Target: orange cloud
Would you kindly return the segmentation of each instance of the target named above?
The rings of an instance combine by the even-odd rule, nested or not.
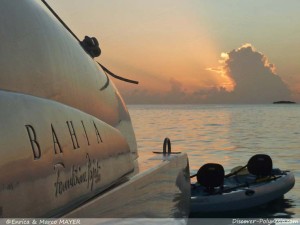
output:
[[[262,53],[257,51],[251,44],[247,43],[238,48],[228,53],[222,53],[221,56],[222,60],[220,60],[221,65],[217,73],[221,74],[224,78],[227,77],[229,81],[228,83],[232,89],[231,88],[230,98],[228,94],[227,100],[234,102],[257,103],[265,103],[285,99],[291,99],[291,93],[288,87],[276,73],[274,64],[269,63],[268,57]]]

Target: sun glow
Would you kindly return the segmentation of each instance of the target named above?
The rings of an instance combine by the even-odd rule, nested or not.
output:
[[[225,60],[229,59],[229,57],[228,53],[222,52],[221,55],[220,55],[223,60]]]

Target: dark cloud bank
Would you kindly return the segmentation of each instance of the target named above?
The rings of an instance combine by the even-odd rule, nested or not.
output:
[[[227,53],[227,57],[225,58],[220,72],[228,76],[235,83],[233,91],[228,91],[223,87],[215,87],[208,89],[200,89],[191,93],[185,90],[183,86],[179,81],[172,78],[166,86],[169,90],[167,93],[154,93],[140,89],[136,89],[130,92],[124,93],[124,96],[127,103],[132,104],[165,104],[186,103],[190,104],[201,103],[270,103],[274,101],[285,100],[291,100],[291,92],[287,86],[278,75],[274,73],[275,68],[273,64],[268,63],[267,57],[257,51],[251,46],[251,45],[247,44],[240,48]]]

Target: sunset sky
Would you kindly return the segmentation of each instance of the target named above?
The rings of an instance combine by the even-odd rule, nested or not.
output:
[[[253,0],[143,0],[86,0],[47,0],[50,4],[77,35],[81,40],[86,35],[95,37],[99,40],[102,51],[102,55],[96,59],[115,73],[131,79],[140,81],[140,85],[135,85],[119,82],[112,78],[127,103],[266,103],[278,100],[294,100],[300,102],[300,16],[299,12],[300,0],[265,0],[261,1]]]

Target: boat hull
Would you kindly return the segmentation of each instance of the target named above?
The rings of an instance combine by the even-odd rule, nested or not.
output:
[[[79,110],[93,116],[119,130],[126,139],[129,145],[131,152],[133,158],[137,158],[137,149],[135,137],[130,117],[127,109],[118,91],[112,82],[102,69],[85,51],[78,42],[53,15],[45,5],[39,0],[26,0],[22,1],[14,0],[2,0],[0,10],[0,40],[2,44],[0,46],[0,90],[5,90],[34,96],[59,102],[63,104]]]
[[[40,0],[2,0],[0,10],[0,104],[0,217],[57,217],[61,216],[102,217],[183,217],[188,215],[190,196],[190,185],[187,156],[184,154],[176,156],[162,156],[157,159],[152,156],[145,160],[138,159],[137,146],[129,113],[116,87],[102,69],[85,51],[80,44],[65,28]]]
[[[141,153],[138,160],[133,160],[128,143],[119,130],[96,118],[79,110],[54,101],[24,94],[0,90],[0,104],[3,108],[0,112],[1,125],[0,138],[1,147],[0,152],[0,170],[1,190],[0,188],[1,217],[64,217],[99,218],[132,217],[179,218],[188,217],[190,202],[190,184],[188,159],[186,154],[178,154],[170,155]]]
[[[1,217],[45,217],[52,216],[76,206],[112,185],[122,177],[135,169],[129,146],[126,140],[118,130],[95,117],[73,108],[54,101],[27,95],[0,90],[0,122],[2,129],[0,129],[0,141],[1,145],[0,152],[0,189]]]
[[[226,211],[242,210],[250,208],[265,204],[273,200],[277,199],[281,197],[291,189],[292,189],[295,183],[295,179],[293,174],[291,172],[287,172],[286,174],[275,180],[256,184],[249,187],[240,188],[231,192],[227,193],[211,195],[202,195],[192,194],[191,201],[191,212],[196,213],[227,212]]]

